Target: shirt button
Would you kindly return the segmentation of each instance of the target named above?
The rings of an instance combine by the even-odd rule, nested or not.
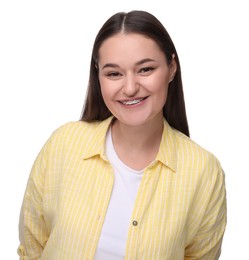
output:
[[[133,226],[137,226],[138,224],[139,223],[135,220],[132,222]]]

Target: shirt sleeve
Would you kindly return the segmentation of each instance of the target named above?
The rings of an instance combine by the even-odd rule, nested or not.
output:
[[[205,192],[204,196],[208,198],[206,201],[208,201],[199,230],[192,241],[185,250],[185,260],[191,259],[206,260],[214,260],[219,259],[221,252],[221,247],[226,225],[227,217],[226,201],[225,178],[224,173],[219,163],[216,160],[216,168],[211,186],[207,195]]]
[[[49,235],[44,218],[43,214],[42,205],[44,186],[47,161],[47,143],[41,151],[37,157],[32,168],[27,185],[23,201],[20,215],[19,226],[19,234],[20,244],[17,251],[19,256],[20,256],[20,260],[32,260],[39,259],[42,253],[47,240]]]

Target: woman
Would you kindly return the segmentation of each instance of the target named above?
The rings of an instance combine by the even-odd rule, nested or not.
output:
[[[218,259],[221,251],[221,246],[226,224],[226,198],[224,174],[219,162],[212,154],[199,146],[190,139],[185,109],[180,67],[178,56],[171,38],[161,23],[152,15],[143,11],[132,11],[128,13],[118,13],[109,18],[100,30],[95,40],[93,48],[87,97],[80,122],[70,122],[54,132],[38,155],[31,172],[25,194],[20,219],[20,245],[18,251],[21,259],[106,259],[110,260],[125,259],[209,259]]]

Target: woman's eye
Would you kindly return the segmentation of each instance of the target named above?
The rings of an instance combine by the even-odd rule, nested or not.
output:
[[[143,73],[147,73],[152,71],[155,69],[152,67],[147,67],[140,69],[140,71],[138,72]]]
[[[118,77],[122,75],[118,72],[110,72],[106,74],[108,78],[109,77]]]

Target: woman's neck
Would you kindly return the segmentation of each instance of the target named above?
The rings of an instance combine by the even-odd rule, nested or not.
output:
[[[136,170],[140,170],[143,169],[151,163],[155,158],[157,154],[160,145],[163,128],[163,117],[153,122],[149,122],[145,125],[135,126],[126,125],[117,120],[113,122],[112,129],[112,139],[115,150],[119,158],[126,164],[130,167]]]

